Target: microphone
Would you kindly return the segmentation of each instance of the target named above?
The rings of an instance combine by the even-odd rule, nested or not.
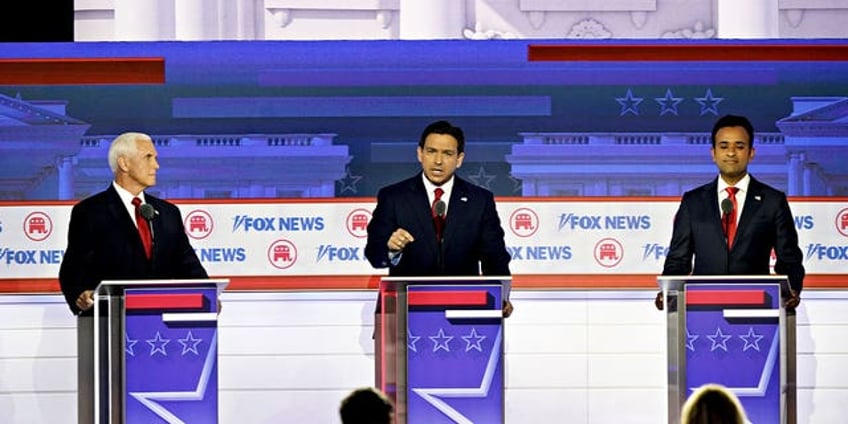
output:
[[[445,218],[446,210],[446,205],[444,201],[438,200],[434,205],[434,209],[436,216],[440,223],[440,227],[438,237],[438,249],[439,247],[438,268],[441,274],[444,269],[444,255],[443,238],[442,234],[444,227]]]
[[[445,219],[446,209],[446,205],[444,201],[440,200],[439,200],[435,203],[434,208],[435,212],[437,216],[441,219]]]
[[[721,201],[720,207],[722,212],[722,227],[726,237],[727,235],[727,231],[728,231],[730,215],[733,210],[733,205],[731,199],[726,198]]]
[[[151,241],[155,240],[154,233],[153,225],[152,221],[155,216],[159,214],[159,212],[153,208],[150,204],[144,203],[139,206],[139,212],[142,216],[147,222],[150,229]]]

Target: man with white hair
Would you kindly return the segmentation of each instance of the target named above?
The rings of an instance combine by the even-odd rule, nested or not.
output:
[[[147,194],[143,191],[156,184],[156,173],[159,168],[156,149],[149,135],[131,132],[119,135],[111,144],[107,159],[115,178],[106,190],[81,201],[73,207],[68,232],[68,243],[59,272],[59,280],[62,291],[71,310],[78,318],[78,421],[87,424],[94,422],[93,310],[95,289],[102,280],[180,279],[207,278],[207,274],[197,257],[186,236],[180,211],[175,205]]]

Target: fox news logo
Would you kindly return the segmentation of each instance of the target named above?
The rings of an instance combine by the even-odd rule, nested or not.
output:
[[[361,260],[365,257],[360,255],[360,247],[338,247],[331,245],[325,245],[327,244],[318,246],[317,251],[316,262],[321,262],[326,259],[328,262],[341,261],[356,261]]]
[[[566,261],[572,259],[572,246],[564,245],[559,246],[555,245],[547,245],[543,246],[506,246],[512,260],[547,261]]]
[[[669,247],[655,243],[648,243],[643,246],[643,261],[654,260],[659,260],[663,258],[667,257],[669,251]]]
[[[0,248],[0,263],[8,265],[34,265],[53,264],[57,265],[61,263],[64,254],[64,250],[15,250],[7,248]]]
[[[646,215],[633,216],[631,215],[606,216],[596,215],[579,215],[572,213],[561,213],[558,228],[560,232],[564,229],[577,230],[647,230],[651,228],[651,223],[650,216]]]
[[[841,246],[827,245],[819,243],[810,243],[807,247],[806,260],[815,259],[820,261],[824,260],[837,261],[848,261],[848,245]]]
[[[232,232],[240,231],[245,232],[255,231],[256,232],[270,232],[268,231],[281,232],[310,231],[319,231],[323,230],[325,226],[323,217],[254,217],[247,215],[237,215],[233,217],[233,223]]]

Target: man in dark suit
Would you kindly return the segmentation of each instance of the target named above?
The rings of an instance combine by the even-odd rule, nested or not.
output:
[[[753,127],[746,117],[728,115],[719,119],[713,127],[711,155],[719,170],[719,177],[707,184],[685,193],[675,217],[669,252],[664,264],[663,275],[768,275],[771,250],[777,255],[774,270],[777,274],[787,275],[791,290],[785,304],[787,308],[795,308],[799,303],[804,278],[803,255],[798,245],[798,238],[790,208],[785,194],[753,178],[747,171],[747,164],[755,156]],[[655,302],[658,309],[663,309],[662,293],[658,293]]]
[[[178,207],[143,192],[156,183],[157,153],[150,137],[141,133],[126,133],[117,137],[110,146],[108,161],[114,175],[114,181],[106,190],[81,201],[72,209],[68,237],[68,243],[59,272],[59,280],[62,291],[72,312],[78,316],[78,398],[80,423],[93,423],[93,322],[92,313],[94,288],[103,280],[167,279],[186,279],[207,278],[207,274],[189,243]],[[147,218],[140,216],[143,204],[149,205]]]
[[[377,204],[368,227],[368,236],[365,255],[375,268],[389,268],[390,276],[474,276],[481,275],[510,276],[509,266],[510,256],[505,247],[504,234],[491,192],[455,176],[455,170],[460,167],[464,158],[464,135],[461,129],[445,121],[438,121],[427,126],[421,135],[417,150],[417,157],[422,166],[422,172],[408,179],[381,189],[378,193]],[[439,217],[434,211],[437,195],[444,206]],[[507,301],[504,311],[507,317],[513,308]]]
[[[463,131],[446,121],[438,121],[426,126],[420,137],[417,150],[417,157],[422,166],[422,172],[410,178],[383,188],[378,192],[377,204],[369,223],[365,256],[375,268],[389,268],[389,276],[476,276],[481,275],[508,276],[510,256],[505,247],[504,234],[496,209],[493,194],[456,176],[454,171],[462,165],[465,141]],[[383,348],[379,340],[375,338],[375,374],[377,385],[381,385]],[[375,321],[375,334],[382,332],[379,299]],[[511,316],[513,306],[506,298],[503,303],[503,316]]]

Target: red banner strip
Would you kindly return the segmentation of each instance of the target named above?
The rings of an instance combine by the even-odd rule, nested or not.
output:
[[[125,310],[157,310],[161,309],[174,310],[197,310],[203,308],[203,295],[199,293],[187,293],[183,294],[127,294],[125,300]]]
[[[696,290],[686,292],[686,302],[687,306],[762,306],[766,305],[766,292],[763,290]]]
[[[60,58],[38,59],[0,59],[0,85],[80,85],[103,84],[165,84],[165,58]]]
[[[428,291],[426,292],[416,291],[408,293],[408,306],[487,306],[487,291]]]
[[[742,62],[761,61],[788,61],[792,62],[823,61],[848,61],[848,46],[844,45],[801,44],[783,45],[741,44],[650,45],[645,44],[623,45],[605,45],[592,44],[588,45],[528,45],[528,61],[534,62],[555,61],[718,61],[738,61]]]
[[[309,291],[332,290],[357,290],[378,289],[381,275],[315,276],[237,276],[215,275],[212,278],[230,278],[230,283],[225,291]],[[565,289],[582,290],[625,290],[642,289],[659,291],[656,275],[644,274],[614,274],[610,275],[586,274],[547,274],[543,275],[512,275],[512,289],[547,290],[560,290]],[[0,293],[18,293],[22,294],[35,293],[56,294],[61,292],[56,278],[0,278]],[[827,289],[848,289],[848,274],[807,274],[804,279],[804,290]]]

